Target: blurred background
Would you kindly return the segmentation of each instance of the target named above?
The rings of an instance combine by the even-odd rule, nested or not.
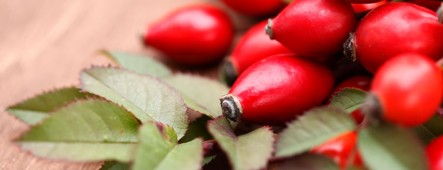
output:
[[[92,65],[107,65],[111,62],[99,54],[99,50],[103,49],[124,51],[144,54],[152,56],[160,56],[156,52],[143,46],[140,37],[150,24],[176,8],[197,3],[210,3],[220,5],[214,0],[112,0],[11,0],[0,0],[0,105],[1,109],[0,120],[0,169],[98,169],[101,163],[79,164],[57,161],[52,161],[34,157],[15,146],[11,141],[28,128],[24,123],[20,122],[5,112],[6,107],[45,91],[58,87],[73,86],[78,85],[79,71]],[[242,16],[237,16],[228,10],[238,30],[243,30],[254,21],[248,21]],[[181,71],[189,71],[217,79],[217,66],[196,70],[178,70]]]

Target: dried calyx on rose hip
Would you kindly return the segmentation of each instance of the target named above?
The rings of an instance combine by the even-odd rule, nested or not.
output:
[[[443,95],[443,87],[442,72],[435,62],[428,57],[421,54],[413,53],[405,53],[397,56],[384,63],[376,73],[373,80],[367,100],[362,107],[363,111],[367,116],[380,117],[385,120],[393,123],[409,127],[416,126],[424,123],[434,115],[438,109],[442,101]]]
[[[222,2],[232,9],[239,13],[250,16],[254,16],[259,17],[268,16],[276,13],[283,9],[286,4],[281,0],[222,0]]]
[[[356,148],[357,140],[357,131],[349,131],[351,132],[346,132],[316,147],[312,148],[310,152],[327,156],[333,160],[339,165],[340,169],[345,170],[351,165],[355,167],[363,167],[363,162],[359,153]],[[350,164],[352,158],[352,164]]]
[[[440,59],[443,55],[443,24],[439,23],[435,12],[412,3],[400,2],[386,4],[371,11],[361,21],[356,30],[355,35],[350,37],[349,44],[347,45],[352,52],[346,52],[346,54],[354,54],[352,58],[356,58],[366,69],[373,73],[388,59],[405,52],[413,52],[425,55],[435,60]]]
[[[270,38],[278,41],[300,56],[308,58],[312,60],[323,61],[341,51],[344,43],[350,33],[354,28],[356,24],[356,21],[352,7],[350,3],[344,0],[298,0],[291,3],[273,19],[269,21],[266,31]]]
[[[214,6],[208,5],[196,5],[183,8],[177,10],[156,23],[150,26],[144,38],[145,45],[150,46],[165,54],[167,58],[174,62],[187,66],[201,66],[214,63],[222,59],[227,50],[229,49],[234,35],[234,28],[228,15],[223,11]]]
[[[223,114],[232,121],[238,121],[240,118],[245,121],[260,124],[281,124],[290,121],[310,108],[320,105],[328,96],[333,86],[334,79],[330,70],[326,67],[322,65],[304,60],[292,55],[279,55],[267,58],[256,63],[243,72],[234,84],[227,95],[220,98]]]
[[[278,42],[274,40],[269,39],[264,32],[265,27],[267,22],[263,21],[251,27],[240,39],[238,43],[234,48],[233,51],[224,64],[222,69],[222,75],[225,80],[231,85],[239,75],[251,65],[256,62],[273,55],[280,54],[292,54],[292,52]]]

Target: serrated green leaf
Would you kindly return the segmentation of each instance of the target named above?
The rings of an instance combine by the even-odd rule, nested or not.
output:
[[[311,110],[305,113],[305,114],[289,124],[287,128],[279,135],[276,146],[276,157],[282,158],[283,157],[288,157],[302,153],[309,150],[313,147],[323,143],[330,139],[343,133],[349,131],[354,130],[356,126],[352,118],[342,110],[336,108],[326,107],[319,107]]]
[[[73,87],[66,87],[68,88],[63,88],[43,93],[32,98],[26,100],[18,104],[8,107],[7,111],[22,121],[30,125],[34,125],[38,123],[49,116],[49,112],[51,112],[63,106],[68,103],[73,101],[77,99],[84,99],[93,96],[88,93],[84,93],[80,92],[80,89]]]
[[[42,157],[54,159],[61,159],[75,161],[91,161],[108,160],[129,161],[132,150],[137,139],[136,135],[139,122],[126,110],[112,103],[98,99],[89,99],[87,100],[77,101],[55,112],[50,116],[24,134],[16,141],[22,148]]]
[[[209,117],[202,115],[202,116],[189,124],[189,127],[186,133],[183,138],[180,139],[180,143],[188,142],[195,139],[196,138],[202,138],[203,140],[207,140],[211,139],[211,136],[208,131],[206,127],[208,121],[211,120]]]
[[[330,104],[330,106],[337,107],[337,108],[345,110],[347,113],[351,113],[361,107],[365,100],[367,95],[367,92],[358,89],[352,88],[344,88],[343,90],[335,94],[332,98]]]
[[[233,169],[238,170],[260,169],[266,167],[268,161],[271,157],[273,150],[273,144],[274,140],[273,133],[268,127],[263,127],[253,131],[249,133],[238,137],[234,134],[230,125],[228,121],[224,117],[220,117],[220,118],[213,120],[208,123],[208,127],[209,131],[217,142],[220,147],[226,154],[231,164]]]
[[[423,146],[420,142],[411,132],[404,128],[397,126],[383,123],[376,126],[371,126],[359,132],[358,148],[365,163],[370,169],[409,170],[428,169]]]
[[[139,137],[140,142],[137,147],[135,154],[135,160],[132,169],[137,170],[150,170],[157,169],[155,170],[187,169],[191,170],[194,169],[200,169],[203,159],[203,141],[200,139],[196,139],[190,142],[181,144],[177,144],[177,141],[169,140],[168,134],[161,133],[155,124],[151,122],[147,122],[140,128]]]
[[[103,53],[109,58],[117,64],[122,67],[131,71],[133,71],[140,74],[145,74],[157,77],[165,77],[170,76],[172,75],[172,71],[167,67],[166,66],[150,57],[142,55],[136,54],[131,54],[123,52],[113,51],[104,51]]]
[[[199,112],[203,113],[208,116],[212,118],[218,117],[222,115],[219,99],[221,95],[227,94],[229,89],[224,85],[216,81],[206,78],[193,75],[183,74],[178,74],[164,79],[168,84],[172,86],[179,91],[182,95],[188,107]]]
[[[334,161],[323,156],[314,154],[304,154],[295,157],[291,157],[291,158],[271,163],[270,168],[268,169],[277,170],[339,170],[339,167],[334,162]]]
[[[436,113],[433,117],[423,124],[414,128],[415,131],[425,143],[428,143],[437,137],[443,135],[443,117],[437,114]]]
[[[161,82],[157,79],[150,76],[144,76],[120,69],[112,68],[104,68],[98,67],[84,70],[81,74],[82,89],[91,93],[98,95],[123,106],[135,115],[139,120],[143,122],[154,119],[156,121],[169,125],[173,127],[179,138],[183,137],[188,126],[188,122],[186,114],[186,106],[179,93],[167,85]]]
[[[129,170],[130,168],[129,164],[115,161],[105,161],[103,165],[101,166],[100,170]]]

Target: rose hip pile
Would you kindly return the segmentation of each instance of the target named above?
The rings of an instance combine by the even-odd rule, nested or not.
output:
[[[443,101],[443,76],[441,68],[436,62],[443,58],[443,29],[441,9],[437,11],[442,1],[432,0],[418,0],[407,2],[390,2],[386,0],[295,0],[287,5],[279,0],[223,0],[224,4],[240,14],[263,19],[244,33],[230,52],[229,50],[235,33],[230,18],[223,10],[211,5],[198,5],[179,9],[150,27],[144,39],[145,44],[154,48],[163,53],[172,61],[188,67],[198,67],[219,62],[225,56],[230,56],[225,59],[221,72],[226,82],[232,85],[230,92],[220,99],[224,116],[234,122],[242,121],[262,125],[282,125],[297,118],[308,110],[318,106],[327,104],[332,96],[346,88],[355,88],[369,92],[361,108],[351,113],[354,119],[362,128],[372,123],[386,122],[405,127],[414,127],[422,124],[435,115]],[[357,141],[357,131],[353,131],[332,139],[326,143],[312,149],[312,153],[321,153],[334,159],[341,167],[345,167]],[[430,169],[443,170],[443,136],[433,141],[427,148]],[[353,163],[361,167],[363,163],[357,152]]]

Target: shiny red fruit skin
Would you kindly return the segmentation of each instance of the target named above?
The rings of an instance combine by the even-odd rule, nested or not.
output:
[[[151,26],[148,30],[144,40],[146,45],[152,47],[165,54],[168,59],[187,66],[199,66],[214,63],[222,59],[225,53],[230,47],[234,34],[233,26],[229,17],[225,12],[213,6],[207,5],[194,5],[177,10]]]
[[[357,133],[354,131],[350,131],[352,132],[347,132],[322,144],[316,147],[311,150],[311,153],[314,153],[324,155],[330,158],[336,162],[339,165],[340,169],[345,170],[349,159],[351,159],[352,153],[355,147],[357,140]],[[358,152],[359,151],[356,151],[353,163],[353,166],[361,167],[363,164],[362,160]]]
[[[288,5],[285,9],[273,19],[271,27],[272,32],[271,37],[278,41],[291,50],[300,55],[315,60],[323,60],[325,59],[320,57],[330,56],[339,52],[342,50],[343,44],[355,26],[356,22],[352,6],[344,0],[297,0]]]
[[[426,155],[428,160],[429,170],[442,170],[443,168],[443,136],[440,136],[432,141],[426,148]]]
[[[371,78],[366,76],[355,76],[345,80],[342,82],[334,89],[332,94],[335,94],[341,91],[345,88],[356,88],[364,91],[368,91],[370,87],[371,82]],[[358,109],[351,113],[352,116],[357,123],[361,123],[363,121],[364,117],[364,116],[360,109]]]
[[[358,26],[355,35],[354,40],[355,50],[357,58],[367,70],[373,73],[387,60],[392,57],[405,52],[414,52],[423,54],[435,60],[440,59],[443,55],[443,24],[439,23],[437,19],[436,13],[425,8],[411,3],[400,2],[389,3],[373,10],[366,15]]]
[[[256,17],[266,16],[274,14],[280,10],[285,6],[285,3],[281,0],[223,0],[221,1],[232,9],[239,13],[250,16],[258,16]]]
[[[354,10],[355,13],[358,14],[364,13],[376,8],[389,2],[387,1],[389,0],[381,0],[383,1],[368,3],[353,3],[352,6]]]
[[[420,54],[406,53],[397,56],[387,61],[380,68],[375,75],[371,87],[370,91],[379,101],[382,117],[390,122],[409,127],[420,125],[432,117],[439,107],[442,100],[443,87],[442,72],[436,64],[428,57]]]
[[[229,93],[238,97],[242,110],[242,119],[249,122],[260,124],[281,124],[293,120],[296,116],[313,107],[321,104],[328,96],[333,86],[334,79],[331,71],[327,68],[321,65],[300,59],[293,55],[280,55],[267,58],[254,64],[242,73],[232,87]]]
[[[269,37],[264,33],[264,29],[268,21],[262,21],[249,29],[239,41],[235,47],[229,59],[232,63],[238,74],[242,73],[245,70],[251,65],[258,61],[271,56],[278,54],[292,54],[292,52],[278,42],[274,40],[269,39]]]

